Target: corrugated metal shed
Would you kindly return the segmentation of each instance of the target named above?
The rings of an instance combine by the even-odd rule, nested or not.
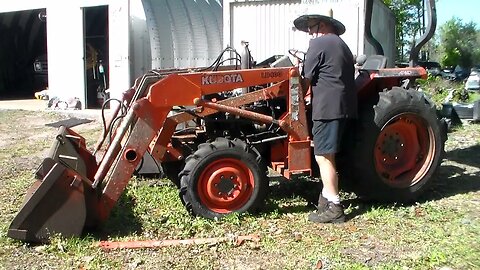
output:
[[[151,46],[152,60],[152,68],[186,67],[207,65],[214,61],[222,49],[222,7],[220,1],[196,0],[159,0],[143,0]]]

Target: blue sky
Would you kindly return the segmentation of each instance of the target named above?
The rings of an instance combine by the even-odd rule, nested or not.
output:
[[[480,0],[438,0],[436,4],[437,10],[437,14],[438,26],[440,26],[447,21],[454,17],[461,18],[463,23],[473,22],[477,24],[477,29],[480,29]]]

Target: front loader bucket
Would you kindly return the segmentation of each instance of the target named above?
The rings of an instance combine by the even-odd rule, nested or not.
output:
[[[44,160],[35,173],[36,180],[27,192],[23,205],[9,227],[8,236],[15,239],[31,242],[47,242],[50,236],[54,234],[60,234],[66,237],[81,235],[88,218],[94,216],[91,205],[95,205],[95,195],[88,178],[96,168],[95,158],[85,149],[84,139],[69,129],[61,126],[57,135],[56,140],[51,149],[48,157]],[[95,166],[89,169],[88,166]]]

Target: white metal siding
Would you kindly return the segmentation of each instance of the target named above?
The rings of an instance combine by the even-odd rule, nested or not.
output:
[[[256,61],[261,61],[273,55],[285,55],[289,49],[297,48],[295,49],[305,50],[308,44],[306,35],[297,31],[292,30],[295,14],[300,5],[289,1],[278,1],[274,3],[263,1],[259,2],[239,2],[231,3],[229,7],[224,7],[224,17],[228,11],[231,22],[229,36],[224,36],[225,44],[240,50],[242,41],[247,41],[253,57]]]
[[[261,61],[273,55],[287,55],[289,49],[295,49],[306,51],[310,37],[307,33],[293,30],[293,21],[299,16],[305,14],[315,14],[329,9],[333,9],[333,17],[345,24],[346,32],[340,37],[346,42],[354,55],[373,54],[370,44],[366,44],[364,36],[364,22],[365,0],[303,0],[268,0],[258,1],[224,0],[224,22],[226,26],[224,32],[224,46],[230,45],[238,50],[241,48],[241,41],[248,41],[250,50],[255,60]],[[391,56],[389,52],[394,48],[394,30],[389,23],[394,15],[376,0],[372,25],[374,26],[372,30],[373,34],[381,44],[388,44],[384,49],[387,56]],[[370,46],[370,52],[365,48]]]

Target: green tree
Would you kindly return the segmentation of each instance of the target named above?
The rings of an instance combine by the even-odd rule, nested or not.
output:
[[[437,23],[436,36],[425,45],[422,49],[426,53],[426,57],[430,59],[435,59],[441,62],[445,66],[453,66],[460,65],[467,68],[472,66],[480,64],[480,32],[477,28],[476,24],[472,22],[464,23],[459,18],[453,18],[440,26]],[[427,20],[423,16],[428,14],[423,12],[424,0],[382,0],[385,4],[394,14],[396,18],[396,37],[397,61],[405,61],[409,58],[407,52],[411,49],[414,39],[418,38],[423,32],[423,22]]]
[[[459,65],[463,67],[469,68],[478,63],[480,59],[480,33],[476,28],[476,24],[472,22],[467,23],[463,23],[462,20],[454,17],[440,27],[440,35],[441,61],[444,66],[454,66]]]

